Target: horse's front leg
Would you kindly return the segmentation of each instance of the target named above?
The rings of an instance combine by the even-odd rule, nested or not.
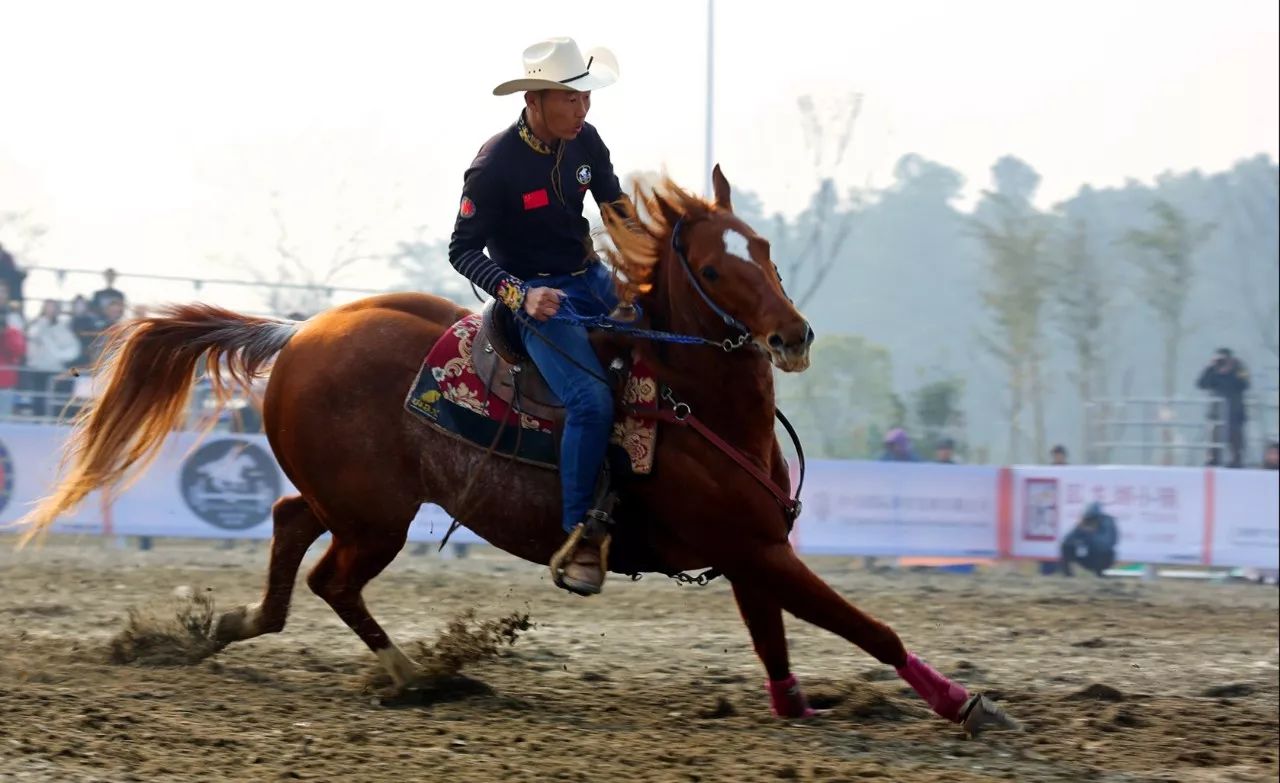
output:
[[[1012,727],[1017,726],[1000,708],[983,697],[971,694],[961,685],[942,675],[914,654],[909,653],[896,633],[887,625],[856,608],[833,590],[806,566],[785,541],[765,545],[725,567],[725,573],[736,586],[739,582],[762,590],[783,609],[797,617],[834,633],[855,644],[881,662],[894,667],[897,674],[919,694],[940,717],[963,725],[970,734],[990,725]]]
[[[799,718],[812,716],[814,712],[809,706],[795,677],[791,673],[781,605],[758,586],[737,581],[733,583],[734,594],[742,617],[750,633],[755,651],[763,663],[767,676],[766,688],[769,695],[771,708],[775,716],[786,718]]]

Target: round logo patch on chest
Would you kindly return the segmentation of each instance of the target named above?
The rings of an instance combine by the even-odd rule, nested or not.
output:
[[[590,165],[584,164],[577,168],[576,173],[576,179],[579,184],[586,185],[590,183],[592,179],[592,174]]]

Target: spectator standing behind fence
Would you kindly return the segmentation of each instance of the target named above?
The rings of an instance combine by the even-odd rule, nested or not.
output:
[[[884,439],[884,449],[879,461],[914,462],[920,461],[914,451],[909,436],[902,428],[894,428],[887,433]]]
[[[1100,503],[1094,502],[1087,507],[1080,521],[1062,542],[1060,563],[1063,576],[1072,577],[1072,563],[1078,563],[1101,578],[1106,570],[1115,563],[1115,550],[1118,540],[1118,526],[1114,517],[1104,513]]]
[[[935,449],[934,462],[942,464],[955,464],[956,462],[954,457],[955,443],[953,439],[945,437],[936,442]]]
[[[10,299],[15,302],[21,303],[23,299],[23,282],[28,272],[18,268],[16,259],[0,244],[0,282],[7,285]]]
[[[80,342],[61,313],[61,303],[51,299],[43,303],[41,313],[27,326],[26,383],[23,388],[32,394],[32,415],[39,417],[47,415],[47,401],[53,379],[66,371],[71,364],[81,355],[82,349]]]
[[[91,369],[93,358],[92,353],[95,340],[105,325],[105,320],[97,310],[91,306],[89,300],[82,296],[76,295],[71,304],[71,327],[81,347],[80,354],[73,363],[73,367],[84,370]]]
[[[1227,467],[1238,468],[1243,464],[1245,414],[1244,393],[1249,387],[1249,374],[1243,363],[1226,348],[1220,348],[1211,362],[1202,372],[1197,383],[1198,387],[1221,398],[1210,406],[1209,418],[1213,423],[1213,440],[1215,444],[1227,443],[1232,456]],[[1211,447],[1208,465],[1222,465],[1221,445]]]
[[[1264,454],[1262,468],[1268,470],[1280,470],[1280,443],[1273,441],[1267,444]]]
[[[109,302],[113,300],[124,302],[126,298],[123,292],[115,288],[115,283],[117,279],[117,274],[114,269],[108,268],[103,272],[105,286],[93,293],[91,300],[92,307],[101,313],[105,313]]]
[[[1064,466],[1068,464],[1068,452],[1064,445],[1059,444],[1054,446],[1051,450],[1050,454],[1051,460],[1050,464],[1057,466]]]
[[[21,314],[13,309],[8,284],[0,280],[0,318],[4,319],[0,325],[0,418],[6,418],[12,415],[19,378],[20,368],[23,364],[25,352],[25,332]]]
[[[99,319],[96,323],[97,331],[89,351],[89,359],[91,363],[96,363],[106,343],[105,332],[123,319],[126,307],[124,299],[108,298],[104,300],[104,306]]]

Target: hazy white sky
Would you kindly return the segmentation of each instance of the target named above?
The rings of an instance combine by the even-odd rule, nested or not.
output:
[[[87,2],[0,0],[0,210],[27,210],[51,232],[27,260],[31,263],[216,277],[244,276],[237,263],[269,269],[275,262],[274,202],[299,250],[323,266],[334,243],[363,226],[372,252],[423,227],[430,238],[448,235],[464,169],[481,142],[516,118],[521,99],[491,97],[494,84],[520,74],[521,49],[541,37],[568,34],[585,47],[607,44],[619,57],[622,81],[596,95],[592,114],[621,171],[667,168],[680,182],[702,186],[706,6],[699,0],[441,3]],[[1043,174],[1042,204],[1067,197],[1084,182],[1105,185],[1196,167],[1213,171],[1259,151],[1278,156],[1278,20],[1275,0],[1161,1],[1149,0],[852,2],[717,2],[716,156],[733,182],[759,192],[770,209],[795,210],[813,188],[816,168],[803,140],[795,99],[809,92],[826,108],[853,91],[865,96],[851,151],[836,173],[846,185],[885,184],[896,158],[912,151],[957,168],[967,177],[970,196],[987,183],[987,168],[1002,153],[1019,154]],[[370,267],[343,282],[374,287],[388,282]]]

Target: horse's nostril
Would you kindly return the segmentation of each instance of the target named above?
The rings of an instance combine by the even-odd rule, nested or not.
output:
[[[814,331],[810,326],[806,325],[806,333],[805,344],[810,345],[815,341],[816,335]]]
[[[770,347],[776,350],[781,350],[785,345],[784,339],[779,333],[774,333],[768,337],[767,341]]]

